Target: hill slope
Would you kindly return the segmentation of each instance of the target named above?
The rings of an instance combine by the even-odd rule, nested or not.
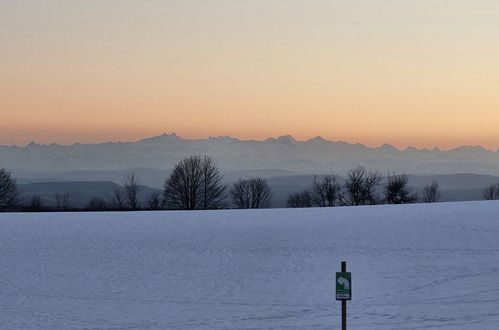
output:
[[[2,252],[0,282],[1,328],[30,330],[109,329],[330,329],[338,327],[340,304],[333,299],[334,273],[344,259],[353,275],[353,299],[349,305],[349,326],[354,329],[499,329],[499,202],[469,202],[323,209],[286,209],[237,211],[21,214],[0,214],[0,248]]]

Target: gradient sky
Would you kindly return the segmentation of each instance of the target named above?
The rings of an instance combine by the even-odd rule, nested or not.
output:
[[[460,145],[481,145],[495,150],[499,148],[499,0],[355,0],[349,1],[239,0],[130,0],[30,1],[0,0],[0,145],[23,145],[32,140],[44,143],[97,142],[111,140],[133,140],[170,131],[191,138],[225,135],[256,139],[289,134],[298,139],[306,139],[319,135],[329,139],[377,145],[387,142],[401,148],[407,146],[448,148]]]

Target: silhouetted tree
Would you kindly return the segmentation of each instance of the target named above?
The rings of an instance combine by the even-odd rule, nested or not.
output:
[[[304,191],[291,194],[288,198],[287,203],[288,207],[297,208],[302,208],[313,207],[313,197],[309,190],[304,190]]]
[[[252,178],[250,179],[240,179],[238,182],[234,183],[230,191],[230,195],[233,203],[239,208],[265,208],[270,206],[272,194],[271,189],[264,178]]]
[[[148,199],[147,201],[147,205],[148,209],[153,210],[157,210],[161,209],[162,204],[160,192],[156,191],[150,194]]]
[[[499,191],[499,184],[495,185],[496,184],[491,184],[483,190],[482,195],[483,193],[483,198],[487,200],[493,200],[498,199]]]
[[[112,195],[113,196],[109,197],[108,204],[111,209],[116,210],[124,210],[126,205],[125,195],[123,190],[119,188],[114,190]]]
[[[376,205],[379,199],[376,192],[376,187],[380,182],[382,178],[381,174],[377,171],[376,170],[372,170],[368,172],[367,171],[364,182],[364,193],[365,199],[369,205]]]
[[[130,174],[125,176],[123,184],[124,190],[125,207],[131,210],[136,210],[140,209],[140,204],[138,198],[141,188],[134,172]]]
[[[11,176],[10,172],[5,171],[3,168],[0,168],[0,211],[8,209],[14,206],[16,202],[18,194],[16,185],[15,181]]]
[[[359,166],[348,171],[344,186],[344,204],[353,206],[369,204],[372,205],[376,204],[379,199],[376,193],[376,187],[381,180],[381,175],[375,170],[367,171],[363,166]]]
[[[72,203],[71,197],[69,193],[65,192],[56,192],[54,195],[55,204],[56,210],[61,211],[66,211],[71,209]]]
[[[389,176],[388,175],[387,182],[385,189],[385,199],[387,203],[392,204],[398,204],[415,203],[418,199],[417,194],[413,194],[408,186],[408,177],[406,174]]]
[[[217,165],[209,156],[191,156],[180,161],[174,168],[170,176],[166,181],[164,187],[163,194],[166,207],[172,209],[185,209],[189,210],[198,209],[216,209],[225,207],[225,187],[222,183],[223,178]]]
[[[201,183],[202,181],[201,193],[202,198],[201,200],[203,209],[217,209],[225,207],[225,195],[224,195],[226,187],[222,183],[223,178],[217,165],[210,157],[204,155],[202,162],[202,176]]]
[[[361,205],[365,203],[364,182],[365,168],[361,167],[357,167],[357,168],[349,170],[348,174],[344,184],[345,194],[345,204],[350,205]]]
[[[43,210],[44,208],[43,203],[42,205],[41,197],[38,195],[33,195],[25,205],[24,208],[25,211],[30,212],[39,212]]]
[[[314,204],[320,207],[331,207],[337,205],[342,199],[342,191],[340,183],[335,175],[326,175],[319,180],[317,176],[314,176],[314,180],[312,186],[310,190],[313,195],[313,200]]]
[[[109,207],[108,206],[105,199],[101,197],[94,197],[89,200],[86,207],[87,210],[98,211],[102,211],[107,209]]]
[[[440,200],[441,196],[441,191],[440,193],[438,182],[434,181],[429,185],[425,186],[423,189],[423,201],[426,203],[432,203],[437,202]]]

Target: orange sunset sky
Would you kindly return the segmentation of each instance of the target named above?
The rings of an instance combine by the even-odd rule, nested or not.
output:
[[[225,135],[246,139],[256,139],[289,134],[301,140],[319,135],[328,139],[362,143],[372,146],[389,143],[401,148],[409,146],[450,148],[461,145],[481,145],[494,150],[499,148],[499,0],[429,0],[283,1],[193,0],[17,1],[7,0],[0,3],[0,145],[23,145],[32,140],[43,143],[62,143],[134,140],[173,131],[183,137],[192,138]]]

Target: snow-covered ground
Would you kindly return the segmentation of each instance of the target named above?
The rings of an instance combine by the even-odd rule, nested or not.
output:
[[[348,207],[325,209],[280,209],[244,211],[93,213],[0,214],[0,329],[32,330],[112,329],[339,329],[340,303],[334,300],[334,273],[338,271],[342,260],[347,260],[353,283],[353,299],[349,304],[349,329],[499,329],[499,202],[467,202],[398,206]]]

